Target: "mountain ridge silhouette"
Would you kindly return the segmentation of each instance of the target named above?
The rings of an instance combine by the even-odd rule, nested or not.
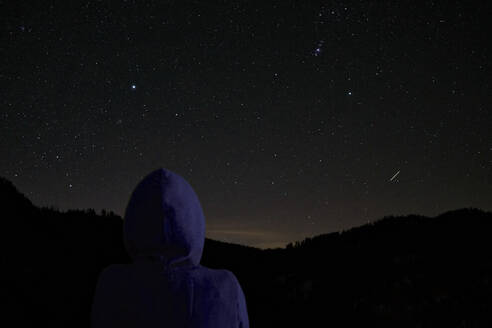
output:
[[[342,231],[322,234],[288,244],[285,248],[265,249],[213,240],[206,238],[202,263],[213,268],[225,268],[234,272],[244,289],[252,327],[316,327],[320,319],[328,325],[339,327],[374,325],[381,327],[454,327],[461,326],[492,327],[490,312],[492,308],[492,253],[489,242],[492,231],[492,213],[471,207],[447,211],[431,218],[414,214],[403,216],[387,216],[367,224]],[[88,327],[90,308],[97,277],[104,268],[113,263],[131,263],[122,242],[122,219],[111,211],[102,210],[98,215],[93,209],[60,211],[53,207],[37,207],[8,180],[0,176],[0,197],[3,201],[4,242],[6,246],[2,255],[5,271],[5,286],[9,300],[7,313],[22,327],[46,322],[55,327]]]

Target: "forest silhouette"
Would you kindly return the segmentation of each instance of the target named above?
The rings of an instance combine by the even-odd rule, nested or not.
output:
[[[490,239],[492,231],[492,213],[473,208],[464,208],[446,212],[435,217],[427,217],[418,215],[388,216],[368,224],[341,232],[328,233],[291,243],[285,248],[263,250],[246,246],[206,239],[201,263],[211,268],[227,269],[235,273],[244,290],[251,327],[360,327],[364,326],[387,327],[492,327],[492,253]],[[124,248],[122,236],[123,220],[111,211],[102,210],[98,215],[93,209],[61,211],[54,207],[36,207],[8,180],[0,177],[0,197],[3,209],[3,287],[7,294],[7,306],[4,311],[16,326],[89,327],[91,306],[98,277],[102,270],[111,264],[132,262]]]

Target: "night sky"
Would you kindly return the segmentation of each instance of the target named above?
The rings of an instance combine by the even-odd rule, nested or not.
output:
[[[492,211],[492,93],[490,1],[86,1],[0,1],[0,175],[8,179],[36,205],[70,209],[107,209],[122,216],[134,186],[147,174],[161,166],[182,175],[198,193],[206,218],[206,235],[210,238],[264,248],[279,246],[319,234],[347,229],[389,215],[419,214],[432,216],[454,209],[470,206]]]

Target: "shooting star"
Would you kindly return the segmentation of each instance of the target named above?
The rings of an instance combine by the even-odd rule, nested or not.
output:
[[[400,170],[398,170],[390,179],[389,181],[393,181],[398,175],[400,172]]]

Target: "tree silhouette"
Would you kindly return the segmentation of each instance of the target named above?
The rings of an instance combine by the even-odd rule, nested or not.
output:
[[[389,216],[346,231],[324,234],[289,243],[285,249],[265,250],[206,239],[201,263],[212,268],[225,268],[233,271],[241,282],[247,301],[251,327],[318,327],[321,321],[324,326],[343,327],[377,326],[382,327],[492,327],[492,253],[489,240],[492,233],[492,214],[472,207],[447,212],[432,218],[417,215]],[[111,211],[102,210],[100,215],[93,210],[69,210],[63,213],[54,207],[37,208],[16,189],[10,181],[0,178],[0,196],[3,201],[4,249],[2,256],[4,283],[8,301],[5,313],[19,326],[33,326],[47,323],[52,327],[89,327],[90,308],[97,278],[102,269],[113,263],[130,263],[122,242],[122,219]]]

